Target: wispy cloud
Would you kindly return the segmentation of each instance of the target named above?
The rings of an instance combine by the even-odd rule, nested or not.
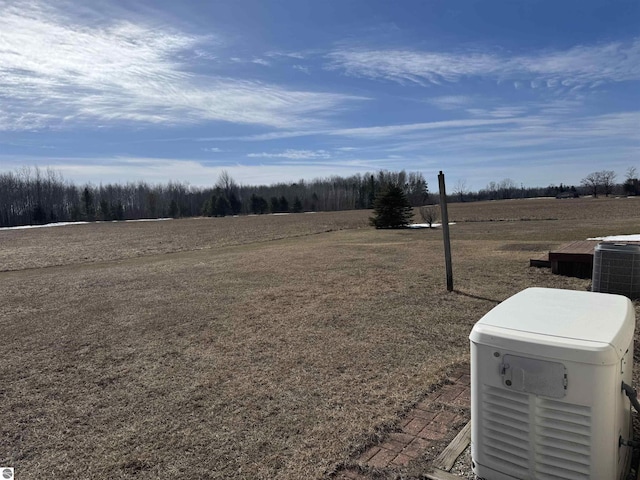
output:
[[[462,108],[467,106],[473,103],[472,98],[462,95],[452,95],[448,96],[444,96],[434,97],[427,100],[427,102],[443,110],[453,110]]]
[[[460,129],[496,125],[505,125],[518,120],[510,118],[481,118],[477,119],[465,119],[405,124],[385,125],[366,127],[319,129],[289,130],[244,136],[222,137],[206,137],[197,139],[197,141],[259,141],[280,140],[290,138],[327,135],[365,139],[378,139],[396,137],[422,131],[445,129]]]
[[[575,148],[587,145],[594,147],[607,143],[611,151],[633,146],[637,149],[640,144],[640,137],[637,126],[640,122],[640,112],[635,111],[596,115],[581,115],[576,118],[577,101],[561,100],[518,106],[496,106],[492,108],[467,109],[472,118],[442,121],[347,128],[292,130],[247,136],[200,139],[212,142],[219,141],[266,141],[305,137],[341,137],[350,141],[343,147],[336,147],[335,151],[344,153],[357,149],[380,153],[405,152],[413,155],[423,152],[437,151],[454,155],[472,151],[505,151],[511,149],[536,148],[546,149],[561,148]],[[253,158],[304,158],[306,150],[289,150],[285,152],[250,154]],[[311,154],[307,152],[306,157],[311,158]]]
[[[464,119],[460,120],[455,120],[432,122],[408,124],[340,129],[337,129],[327,132],[331,135],[342,136],[356,138],[375,138],[396,137],[413,133],[432,130],[455,129],[462,129],[476,127],[484,127],[494,125],[503,125],[516,121],[511,119]]]
[[[202,187],[214,185],[222,172],[226,171],[237,181],[246,185],[264,185],[298,181],[302,178],[309,179],[338,175],[347,176],[377,168],[360,161],[313,162],[295,161],[295,160],[265,165],[254,165],[235,162],[212,165],[199,161],[188,159],[173,159],[146,157],[72,158],[48,158],[46,163],[42,164],[42,159],[37,158],[15,157],[8,158],[0,156],[0,163],[8,169],[18,169],[25,165],[37,165],[43,168],[50,167],[62,174],[63,178],[80,184],[94,182],[97,177],[104,183],[122,183],[143,181],[149,183],[165,183],[169,181],[185,182],[193,186]]]
[[[147,25],[114,18],[108,24],[82,23],[80,19],[41,3],[8,3],[0,1],[0,130],[38,129],[45,126],[58,128],[90,120],[97,123],[132,122],[158,124],[184,124],[208,121],[220,121],[281,127],[318,124],[322,116],[339,109],[353,97],[338,94],[292,90],[259,82],[215,76],[205,76],[194,73],[184,59],[201,57],[211,43],[211,36],[203,37],[153,25]]]
[[[293,69],[300,71],[306,74],[310,74],[310,71],[308,67],[301,65],[295,64],[297,65],[293,65]]]
[[[264,152],[258,153],[251,153],[247,155],[247,157],[254,158],[282,158],[299,160],[304,159],[309,159],[330,158],[331,155],[326,150],[302,150],[288,149],[283,152],[275,153],[268,153]]]
[[[470,108],[466,109],[467,113],[477,117],[509,118],[514,117],[519,117],[525,114],[528,110],[526,106],[501,106],[503,107],[485,108]]]
[[[640,121],[640,111],[583,117],[569,122],[564,118],[540,114],[514,119],[508,119],[509,123],[487,124],[464,129],[454,128],[442,128],[437,130],[408,132],[399,139],[395,145],[387,144],[386,152],[410,152],[423,151],[438,152],[456,157],[474,155],[486,155],[495,159],[498,152],[508,152],[514,160],[521,159],[527,149],[536,149],[542,152],[581,148],[608,149],[612,158],[619,152],[637,148],[640,143],[637,127]]]
[[[300,52],[284,52],[272,51],[267,53],[266,52],[265,56],[275,58],[282,57],[300,60],[305,58],[306,56],[304,53]]]
[[[270,62],[267,61],[267,60],[260,58],[256,58],[251,61],[251,63],[252,63],[264,66],[270,66]]]
[[[580,45],[564,50],[537,52],[527,55],[512,55],[490,52],[434,52],[396,49],[390,50],[355,48],[341,48],[328,54],[329,63],[328,68],[342,70],[349,75],[387,80],[402,83],[415,83],[423,85],[436,85],[458,81],[470,77],[479,77],[500,80],[512,80],[516,86],[524,87],[523,81],[535,88],[573,88],[577,86],[593,87],[606,83],[640,79],[640,37],[627,42],[617,42],[598,45]]]

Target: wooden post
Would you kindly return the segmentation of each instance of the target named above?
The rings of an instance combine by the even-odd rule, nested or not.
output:
[[[453,291],[453,279],[451,255],[449,228],[445,183],[445,178],[443,173],[441,170],[438,175],[440,198],[440,202],[443,232],[445,257],[447,284],[447,291]]]

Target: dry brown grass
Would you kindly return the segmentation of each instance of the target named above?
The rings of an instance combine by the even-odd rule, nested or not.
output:
[[[514,202],[451,205],[455,285],[458,293],[445,292],[441,234],[438,230],[378,231],[365,227],[369,212],[189,220],[153,223],[103,224],[0,233],[3,269],[0,278],[0,326],[3,336],[0,394],[0,464],[16,467],[19,478],[38,479],[57,474],[62,478],[245,478],[323,478],[396,421],[402,413],[444,378],[448,368],[468,360],[468,335],[473,324],[495,304],[529,285],[587,289],[589,281],[551,275],[547,270],[529,269],[527,259],[557,243],[605,233],[640,233],[640,215],[631,200],[584,200],[580,209],[563,201],[540,200],[523,218],[536,214],[536,219],[521,220]]]
[[[247,216],[215,218],[199,218],[153,222],[102,222],[61,227],[0,231],[0,271],[115,260],[168,253],[206,249],[216,249],[225,246],[261,242],[327,232],[349,228],[360,228],[368,225],[367,216],[361,211],[349,211],[337,215],[321,212],[311,214]]]

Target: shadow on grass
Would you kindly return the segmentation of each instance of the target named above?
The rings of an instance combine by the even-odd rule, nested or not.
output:
[[[489,302],[493,303],[497,305],[501,303],[501,302],[502,301],[489,298],[471,294],[455,289],[454,288],[453,292],[460,295],[475,299]]]

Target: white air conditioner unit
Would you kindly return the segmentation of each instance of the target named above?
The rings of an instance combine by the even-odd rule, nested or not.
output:
[[[508,299],[493,309],[475,324],[470,335],[471,347],[471,446],[473,471],[479,478],[489,480],[619,480],[624,478],[629,467],[632,449],[622,443],[632,440],[630,401],[622,390],[622,382],[631,385],[635,317],[633,305],[626,297],[609,294],[540,288],[529,288]]]

